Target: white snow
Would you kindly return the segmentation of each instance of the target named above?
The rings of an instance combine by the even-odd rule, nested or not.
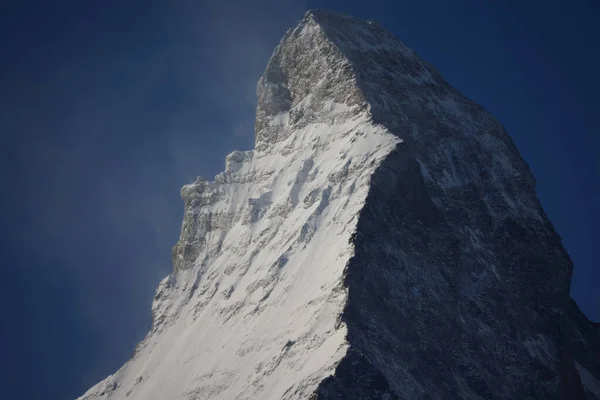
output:
[[[284,112],[277,115],[273,117],[270,121],[271,126],[280,126],[285,125],[288,123],[289,119],[289,114],[288,112]]]
[[[598,397],[600,397],[600,381],[594,377],[594,375],[584,367],[579,364],[580,363],[575,362],[575,365],[579,373],[582,383],[587,390],[592,393]]]
[[[353,253],[349,240],[367,194],[370,176],[383,158],[395,147],[399,140],[380,127],[371,125],[365,113],[332,124],[314,123],[293,131],[287,138],[262,151],[232,153],[227,158],[227,169],[216,184],[200,180],[183,188],[191,192],[201,185],[210,193],[219,193],[219,199],[206,207],[186,210],[190,215],[211,214],[211,229],[206,235],[205,251],[199,255],[194,268],[180,272],[161,281],[153,307],[156,323],[131,360],[113,375],[89,390],[81,399],[292,399],[306,398],[323,378],[331,374],[346,350],[346,328],[337,321],[345,303],[346,292],[342,284],[343,269]],[[346,107],[330,102],[326,105],[332,114],[346,111]],[[272,124],[287,125],[288,117],[283,114],[273,118]]]

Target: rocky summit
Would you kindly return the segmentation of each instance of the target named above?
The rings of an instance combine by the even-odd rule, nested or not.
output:
[[[568,294],[573,265],[536,197],[534,177],[500,122],[445,82],[437,71],[375,22],[363,21],[329,11],[310,10],[295,29],[288,31],[275,50],[259,82],[254,150],[236,151],[227,156],[225,170],[211,181],[200,178],[180,191],[186,208],[180,238],[173,250],[174,272],[160,283],[154,299],[152,328],[123,367],[90,390],[79,399],[197,400],[204,399],[576,399],[600,400],[600,324],[589,322]]]

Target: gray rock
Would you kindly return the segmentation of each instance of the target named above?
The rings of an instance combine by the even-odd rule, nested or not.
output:
[[[310,81],[319,79],[323,69],[314,68],[314,75],[298,74],[313,57],[294,39],[303,26],[320,25],[326,45],[313,45],[313,49],[330,48],[330,66],[339,68],[343,83],[331,80],[332,90],[356,103],[367,103],[375,123],[381,124],[403,140],[395,152],[388,157],[373,176],[367,202],[360,214],[357,231],[353,238],[356,253],[347,266],[345,284],[350,293],[343,317],[352,349],[332,376],[320,384],[317,398],[494,399],[541,399],[586,398],[575,364],[581,365],[600,381],[600,327],[585,318],[568,295],[573,265],[536,197],[534,177],[504,129],[486,111],[459,94],[437,72],[379,26],[327,11],[310,11],[296,31],[287,35],[268,67],[282,72],[278,77],[282,90],[294,102],[294,93],[306,91]],[[278,135],[257,136],[257,143],[280,139]],[[267,115],[268,107],[258,109]],[[596,398],[589,390],[587,398]],[[268,72],[261,82],[270,79]]]

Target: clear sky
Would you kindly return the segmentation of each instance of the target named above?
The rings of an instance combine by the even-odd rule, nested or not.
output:
[[[488,109],[504,124],[536,176],[541,201],[575,263],[572,293],[590,319],[600,321],[600,270],[595,251],[600,245],[600,139],[597,118],[600,113],[600,58],[598,51],[600,4],[597,0],[543,1],[421,0],[417,1],[285,0],[229,1],[8,1],[0,9],[0,82],[1,252],[0,399],[72,399],[118,368],[130,355],[137,341],[143,338],[150,324],[150,304],[157,282],[171,271],[171,248],[178,238],[183,209],[178,189],[199,175],[210,178],[222,169],[227,152],[252,147],[256,83],[273,49],[287,28],[295,26],[307,8],[331,8],[381,23],[432,64],[459,90]]]

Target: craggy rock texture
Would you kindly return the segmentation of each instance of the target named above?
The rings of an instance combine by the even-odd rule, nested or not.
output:
[[[225,170],[212,181],[201,179],[182,188],[185,210],[180,240],[173,250],[174,272],[159,285],[154,301],[152,328],[127,365],[88,391],[81,399],[494,399],[600,399],[600,325],[587,320],[568,294],[573,265],[537,199],[533,175],[501,125],[482,108],[460,95],[434,69],[377,24],[326,11],[313,10],[280,41],[259,83],[255,150],[229,154]]]

